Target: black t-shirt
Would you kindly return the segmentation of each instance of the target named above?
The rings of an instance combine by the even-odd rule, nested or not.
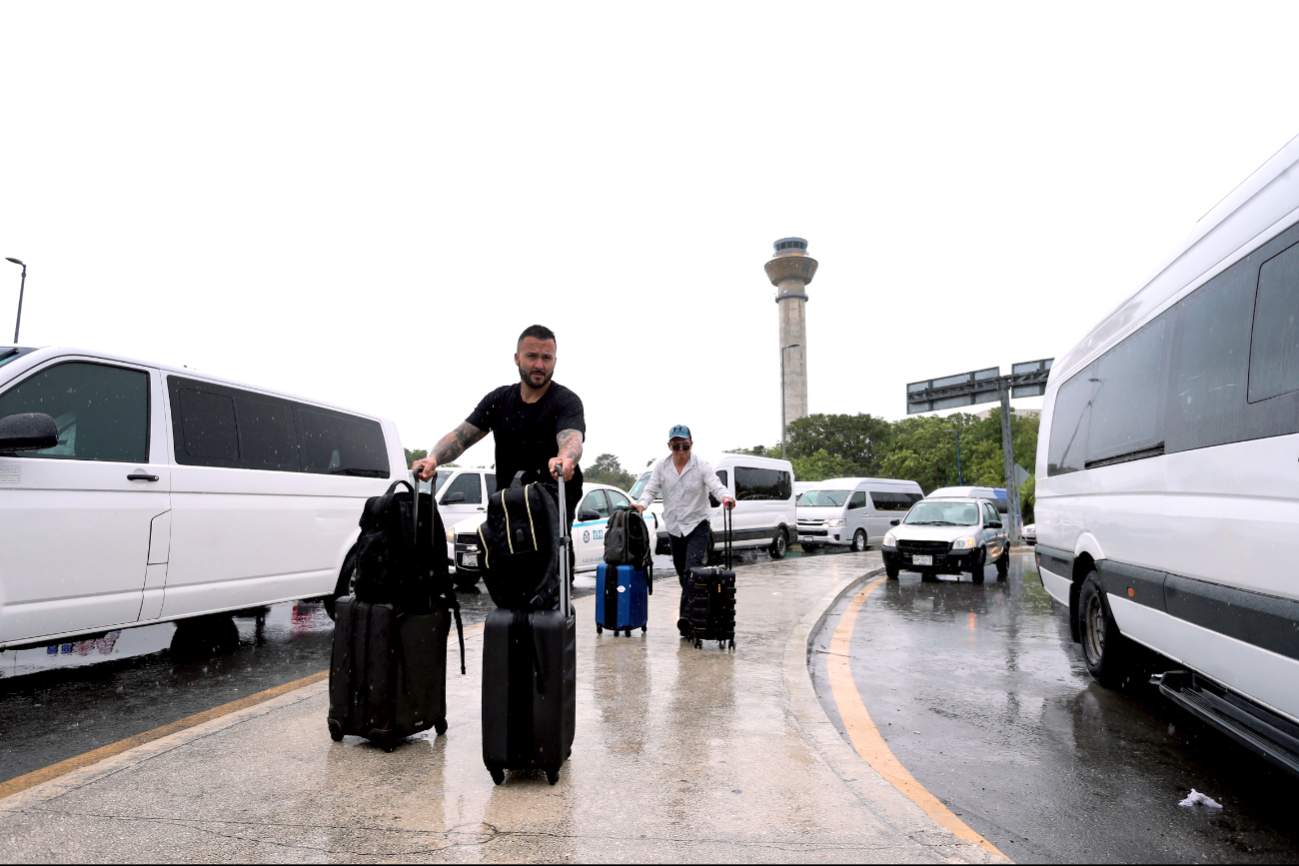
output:
[[[521,383],[500,387],[487,394],[466,420],[477,429],[494,433],[497,488],[503,489],[509,486],[518,471],[535,470],[545,478],[550,458],[558,456],[557,434],[562,430],[573,429],[585,434],[584,408],[580,398],[572,391],[553,381],[543,397],[535,403],[526,403],[521,397]],[[579,466],[566,486],[567,507],[571,515],[575,509],[582,491],[582,474]]]

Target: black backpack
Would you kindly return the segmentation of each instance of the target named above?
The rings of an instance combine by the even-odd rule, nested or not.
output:
[[[400,613],[426,614],[436,609],[452,611],[460,635],[463,667],[463,637],[459,605],[449,573],[445,547],[445,529],[436,505],[430,493],[419,493],[418,528],[413,526],[412,513],[414,488],[406,480],[396,480],[383,495],[368,498],[360,520],[361,534],[349,560],[355,564],[351,590],[358,600],[373,604],[393,604]]]
[[[604,562],[611,565],[631,565],[646,572],[650,592],[652,593],[652,549],[649,531],[643,518],[633,508],[623,507],[615,510],[609,518],[604,535]]]
[[[514,610],[548,610],[557,607],[559,585],[560,517],[555,500],[545,485],[537,482],[520,486],[512,486],[494,493],[489,500],[485,521],[479,529],[482,554],[483,581],[497,607]]]

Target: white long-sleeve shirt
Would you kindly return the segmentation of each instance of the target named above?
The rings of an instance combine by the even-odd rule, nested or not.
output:
[[[709,492],[720,501],[731,494],[722,484],[710,464],[692,453],[685,467],[679,472],[674,464],[672,455],[667,455],[656,464],[649,480],[638,500],[639,505],[647,508],[658,494],[664,502],[663,515],[667,531],[677,537],[685,537],[710,515]]]

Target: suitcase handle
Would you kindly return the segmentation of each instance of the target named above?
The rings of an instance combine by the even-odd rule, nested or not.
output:
[[[552,475],[557,479],[558,503],[561,534],[559,541],[560,566],[559,570],[560,582],[560,609],[567,618],[569,612],[570,604],[569,546],[571,541],[567,519],[566,500],[566,485],[562,471],[562,463],[552,467]]]
[[[725,567],[729,570],[733,570],[733,509],[729,508],[723,507],[724,543],[724,551]]]

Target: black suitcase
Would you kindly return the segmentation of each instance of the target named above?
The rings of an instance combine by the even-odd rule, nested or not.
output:
[[[732,528],[732,517],[729,509],[723,509],[724,533],[724,566],[692,569],[688,581],[686,613],[691,627],[696,648],[701,648],[705,641],[719,641],[719,648],[735,649],[736,595],[736,577],[733,569]]]
[[[400,740],[433,727],[440,736],[446,729],[446,659],[451,616],[449,611],[439,609],[427,614],[401,614],[392,604],[370,604],[348,596],[338,600],[330,680],[329,731],[335,742],[350,734],[365,737],[391,752]]]
[[[337,599],[330,674],[328,726],[332,738],[338,742],[346,735],[364,736],[391,752],[401,739],[432,728],[440,735],[446,731],[446,661],[450,626],[453,615],[459,626],[459,611],[434,599],[423,599],[416,608],[360,600],[351,595]],[[443,549],[437,536],[441,522],[435,510],[424,514],[432,547],[421,547],[417,530],[414,541],[427,562],[429,552],[441,557]],[[411,496],[411,523],[418,530],[421,495]]]
[[[575,734],[576,680],[576,616],[570,603],[569,538],[566,532],[564,483],[558,485],[561,521],[559,599],[559,609],[528,611],[499,608],[491,613],[485,622],[482,697],[483,760],[496,785],[504,782],[506,770],[542,769],[551,785],[557,783],[562,765],[570,755]]]

